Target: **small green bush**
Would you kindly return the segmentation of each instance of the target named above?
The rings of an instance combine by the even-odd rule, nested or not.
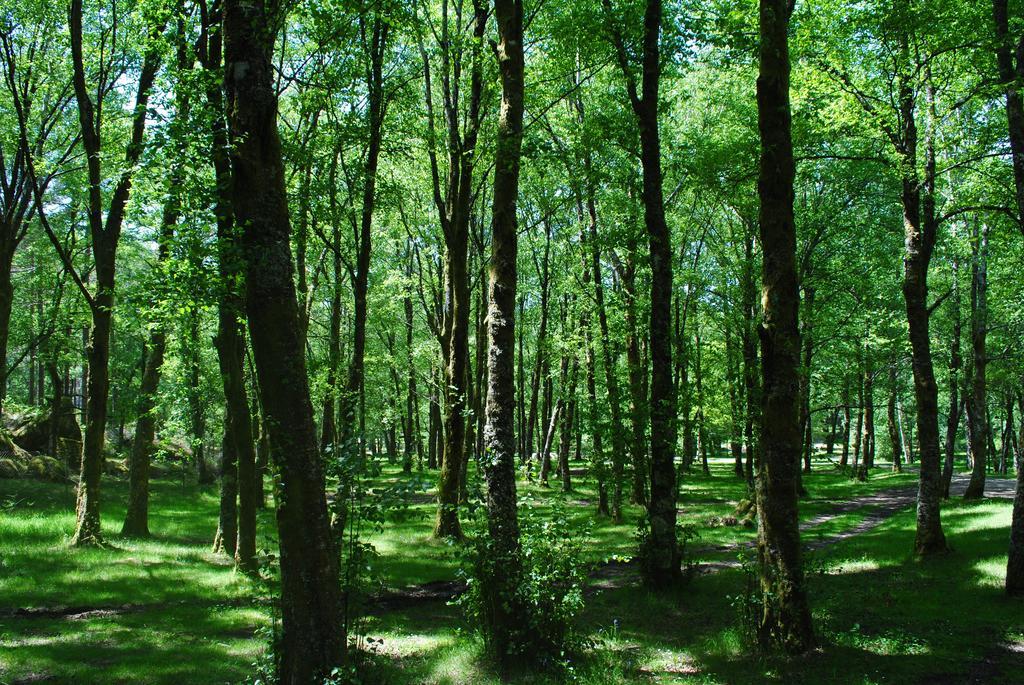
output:
[[[515,603],[524,611],[512,644],[512,656],[520,657],[520,662],[541,670],[559,670],[567,665],[571,656],[586,648],[586,641],[577,628],[576,619],[584,607],[589,566],[583,560],[583,546],[590,533],[589,527],[573,527],[571,519],[560,507],[544,512],[534,508],[529,500],[520,507],[520,546],[522,566]],[[477,538],[468,572],[462,572],[467,581],[467,591],[455,601],[463,608],[470,623],[488,643],[483,586],[488,574],[488,555],[486,531],[481,531]]]

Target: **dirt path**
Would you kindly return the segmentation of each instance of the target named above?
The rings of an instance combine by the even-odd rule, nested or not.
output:
[[[847,513],[869,508],[864,518],[854,526],[820,539],[805,541],[804,550],[818,550],[867,532],[877,527],[894,515],[916,503],[917,486],[889,489],[836,503],[830,511],[800,523],[800,531],[805,534]],[[592,576],[599,587],[610,588],[621,586],[636,578],[637,570],[631,562],[614,562],[600,566]],[[986,481],[985,498],[1010,499],[1014,497],[1016,484],[1014,479],[988,477]],[[729,568],[738,568],[741,564],[736,558],[701,562],[693,568],[694,573],[704,574],[713,573]],[[756,545],[756,539],[744,542],[696,548],[692,552],[697,555],[753,549]],[[951,485],[951,497],[961,497],[969,481],[969,475],[955,475]]]

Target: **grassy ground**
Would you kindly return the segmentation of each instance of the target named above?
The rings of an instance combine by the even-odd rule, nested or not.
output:
[[[592,595],[580,623],[596,647],[575,662],[571,677],[586,683],[900,683],[1024,682],[1024,603],[1002,596],[1010,502],[1002,501],[967,504],[955,501],[944,508],[944,521],[954,554],[924,564],[909,557],[915,519],[908,509],[865,533],[809,554],[810,588],[822,649],[798,660],[759,660],[749,649],[738,615],[748,578],[739,567],[699,575],[673,594],[656,596],[626,581]],[[160,481],[154,484],[151,523],[154,541],[130,541],[117,537],[126,493],[125,483],[109,479],[104,489],[106,550],[73,550],[65,544],[73,525],[73,491],[65,486],[28,481],[0,481],[0,682],[225,684],[244,680],[266,642],[257,629],[269,623],[265,589],[233,572],[227,560],[208,551],[216,524],[217,493]],[[498,680],[481,665],[480,648],[455,607],[432,602],[371,615],[363,621],[366,634],[380,639],[375,677],[387,683],[486,683]],[[429,540],[434,508],[425,491],[369,536],[381,555],[375,564],[381,584],[393,588],[455,577],[464,555],[462,547]],[[696,561],[734,560],[753,530],[719,523],[747,493],[724,461],[714,464],[712,477],[688,476],[681,496],[682,521],[700,534],[689,546]],[[593,484],[580,477],[569,495],[523,482],[522,495],[540,515],[565,517],[590,526],[586,555],[593,562],[631,553],[638,508],[627,507],[622,525],[595,518]],[[838,503],[882,489],[913,485],[914,474],[896,475],[880,469],[865,484],[852,481],[820,465],[806,483],[811,495],[800,504],[803,521],[821,517]],[[823,521],[804,532],[806,542],[823,539],[859,524],[873,509],[869,505]],[[376,486],[384,489],[404,478],[388,466]],[[553,680],[524,675],[523,684]],[[27,608],[45,609],[30,616],[15,611]]]

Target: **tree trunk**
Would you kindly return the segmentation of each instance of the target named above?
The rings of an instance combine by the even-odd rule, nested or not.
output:
[[[633,252],[630,251],[622,281],[626,299],[625,321],[627,338],[626,342],[630,400],[629,406],[631,427],[631,449],[633,476],[631,502],[635,504],[646,505],[647,500],[648,459],[645,433],[647,418],[645,414],[647,399],[644,384],[645,370],[640,351],[640,337],[638,328],[637,313],[636,269]],[[623,430],[614,416],[618,412],[616,404],[613,412],[613,430]],[[603,338],[607,340],[607,318],[605,314],[602,328]],[[621,520],[621,502],[617,506],[613,504],[613,512],[618,509],[616,520]],[[593,187],[590,188],[590,205],[596,206],[593,200]],[[620,457],[618,470],[623,471]],[[617,491],[621,490],[621,486],[616,486]],[[617,498],[621,500],[621,494],[617,494]]]
[[[497,131],[494,171],[492,229],[488,310],[488,387],[486,413],[484,474],[487,486],[486,501],[489,541],[483,586],[484,616],[489,648],[503,666],[510,665],[517,629],[530,624],[519,595],[521,563],[514,460],[516,447],[514,431],[515,386],[514,361],[517,272],[517,206],[523,126],[524,86],[523,7],[520,0],[495,0],[494,5],[498,34],[496,49],[502,86],[502,99]]]
[[[649,239],[651,274],[649,349],[651,361],[650,410],[651,434],[650,465],[650,495],[647,508],[647,533],[640,553],[642,574],[647,585],[653,588],[668,588],[680,578],[681,551],[676,532],[677,508],[676,472],[674,463],[676,434],[676,404],[672,359],[672,313],[673,269],[670,231],[665,219],[658,114],[660,75],[660,37],[662,13],[661,0],[647,0],[644,14],[641,83],[638,89],[621,34],[614,30],[615,47],[639,131],[643,187],[644,220]],[[610,0],[605,1],[606,10],[610,10]]]
[[[304,685],[328,674],[343,658],[347,642],[341,612],[338,550],[332,540],[304,354],[298,333],[299,319],[290,246],[291,235],[281,145],[277,129],[277,104],[271,60],[276,36],[274,28],[283,10],[277,2],[227,0],[224,8],[225,68],[230,118],[233,210],[242,231],[246,266],[246,304],[256,368],[272,456],[281,478],[277,515],[280,552],[282,633],[278,648],[281,683]]]
[[[166,338],[162,324],[158,323],[150,333],[144,372],[139,394],[138,416],[129,462],[129,492],[126,513],[121,532],[123,536],[149,537],[148,519],[149,499],[149,468],[155,435],[156,419],[156,396],[166,343]]]
[[[233,558],[237,552],[238,530],[238,497],[239,491],[237,454],[235,449],[236,443],[233,432],[228,408],[225,403],[225,426],[222,442],[222,454],[220,468],[220,495],[218,525],[212,548],[215,553],[222,553]]]
[[[336,179],[338,160],[342,150],[337,149],[332,156],[329,171],[329,200],[332,229],[331,241],[328,247],[331,256],[332,272],[332,282],[328,344],[328,365],[321,423],[320,449],[322,458],[337,458],[341,456],[333,453],[339,448],[337,424],[338,392],[339,388],[338,373],[341,362],[341,331],[343,283],[343,258],[341,240],[341,222],[337,205],[337,186]]]
[[[849,457],[851,426],[851,420],[852,418],[851,411],[849,385],[849,376],[844,376],[843,397],[843,430],[841,454],[839,465],[839,469],[843,469],[849,464]]]
[[[742,390],[738,387],[740,374],[732,329],[728,321],[724,325],[726,348],[727,378],[730,414],[730,450],[733,457],[735,475],[740,478],[744,478],[742,436],[742,423],[743,419],[741,407],[742,397]]]
[[[1005,89],[1006,112],[1013,167],[1018,226],[1024,236],[1024,101],[1019,91],[1019,85],[1024,79],[1024,63],[1020,48],[1021,42],[1009,34],[1009,23],[1008,0],[993,0],[993,14],[995,29],[998,76]]]
[[[570,492],[572,488],[569,459],[574,427],[577,421],[578,405],[576,394],[578,379],[579,364],[578,359],[574,357],[570,377],[568,392],[569,400],[567,413],[562,425],[558,455],[558,470],[561,478],[562,492]]]
[[[189,379],[187,391],[191,438],[191,445],[198,483],[205,484],[209,479],[206,467],[205,450],[206,425],[205,406],[201,381],[201,370],[202,366],[201,355],[202,350],[200,334],[201,326],[201,311],[198,305],[194,305],[189,311],[188,318],[186,363]]]
[[[800,333],[798,326],[799,295],[796,268],[796,231],[793,206],[795,165],[792,148],[789,91],[790,68],[787,37],[790,6],[787,0],[760,0],[760,67],[757,85],[758,112],[761,147],[759,182],[760,211],[759,219],[763,257],[763,323],[759,330],[763,363],[762,430],[762,459],[757,481],[758,542],[763,608],[757,632],[762,645],[776,645],[791,653],[803,653],[815,644],[805,587],[797,512],[797,477],[801,445],[799,417]]]
[[[2,417],[4,403],[6,399],[8,382],[7,373],[7,356],[11,316],[13,304],[14,290],[11,277],[12,269],[13,252],[0,256],[0,417]],[[32,402],[32,391],[30,389],[30,405]],[[9,233],[6,229],[3,233]]]
[[[954,253],[952,261],[952,284],[950,309],[953,320],[952,325],[953,333],[950,346],[949,381],[949,406],[944,447],[945,456],[940,485],[943,498],[948,499],[950,495],[950,488],[953,472],[957,433],[960,420],[962,401],[959,397],[960,373],[962,367],[961,346],[962,327],[960,310],[961,306],[959,283],[959,261]]]
[[[874,412],[874,366],[872,350],[866,346],[864,353],[865,357],[864,380],[864,424],[863,453],[861,461],[861,472],[858,476],[865,479],[869,471],[874,465],[874,441],[875,437]]]
[[[903,147],[903,165],[902,199],[905,234],[904,278],[902,288],[908,318],[917,413],[917,432],[920,454],[920,469],[915,546],[916,554],[924,556],[943,553],[948,549],[942,529],[940,511],[941,489],[937,394],[930,344],[927,275],[937,236],[937,224],[934,211],[934,188],[935,166],[933,132],[929,132],[926,148],[925,195],[923,221],[921,189],[917,176],[917,131],[914,114],[915,106],[914,89],[905,77],[901,77],[899,89]],[[934,107],[934,89],[929,83],[926,87],[931,115]],[[930,116],[930,121],[934,129],[934,116]]]
[[[897,419],[897,397],[899,393],[897,361],[894,354],[889,366],[889,378],[890,392],[887,407],[887,430],[891,448],[892,460],[892,471],[897,472],[902,472],[902,446]]]
[[[970,480],[964,494],[964,499],[977,499],[984,496],[987,462],[988,442],[990,431],[986,420],[987,400],[986,373],[987,364],[986,349],[987,323],[987,251],[988,227],[975,221],[973,225],[972,246],[971,331],[973,374],[971,381],[971,404],[973,411],[968,411],[968,419],[971,423],[973,438],[970,445],[973,466]]]
[[[81,0],[71,0],[69,22],[72,51],[74,93],[78,108],[81,137],[87,159],[88,197],[88,222],[97,288],[89,300],[92,322],[88,337],[86,371],[88,378],[87,420],[77,500],[76,529],[71,541],[72,546],[101,544],[100,513],[100,483],[108,406],[110,338],[114,297],[117,248],[123,225],[125,208],[130,196],[133,172],[141,156],[149,97],[160,63],[160,50],[152,46],[145,54],[139,77],[129,144],[126,149],[124,168],[109,198],[109,209],[104,222],[101,161],[101,133],[86,78],[83,54],[83,13]],[[154,37],[163,32],[163,25],[152,30]]]
[[[803,473],[810,473],[812,468],[813,432],[812,419],[810,407],[810,399],[812,368],[814,349],[813,331],[815,311],[814,307],[816,291],[813,286],[805,285],[804,290],[804,314],[801,338],[802,346],[802,354],[800,398],[800,411],[801,433],[803,437]],[[802,496],[806,492],[802,483],[802,479],[799,475],[798,491]]]
[[[742,292],[743,326],[742,344],[743,360],[743,374],[746,404],[744,435],[746,450],[746,477],[749,489],[754,490],[755,465],[760,463],[759,449],[761,417],[761,389],[759,377],[757,343],[755,335],[755,322],[756,292],[754,276],[753,237],[748,231],[744,241],[744,263],[741,286]]]

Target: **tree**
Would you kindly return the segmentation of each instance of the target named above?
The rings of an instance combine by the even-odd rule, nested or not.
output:
[[[69,11],[73,70],[73,83],[83,146],[87,157],[88,195],[87,219],[96,279],[96,290],[91,293],[79,276],[75,279],[90,309],[92,321],[87,349],[89,382],[86,427],[78,491],[76,529],[72,539],[72,545],[95,545],[103,542],[100,526],[100,485],[108,406],[110,338],[115,297],[116,256],[135,170],[142,153],[149,97],[163,55],[158,37],[163,32],[164,17],[152,22],[137,87],[130,138],[125,150],[125,161],[111,196],[105,220],[103,214],[102,130],[102,101],[94,103],[87,80],[84,52],[82,0],[72,0]],[[47,226],[47,233],[70,271],[75,268],[52,229]],[[109,65],[102,65],[101,80],[109,76]],[[108,85],[104,81],[99,88],[100,93],[108,92]],[[41,201],[37,195],[37,211],[41,209]],[[40,211],[40,218],[46,224],[45,215]]]
[[[520,546],[514,459],[516,446],[514,428],[515,387],[514,376],[515,316],[517,275],[517,209],[523,129],[524,90],[523,6],[521,0],[495,0],[494,9],[498,32],[496,50],[502,87],[501,109],[499,114],[494,167],[492,228],[488,307],[488,387],[486,409],[484,472],[487,487],[486,498],[488,533],[484,595],[486,628],[491,650],[503,665],[509,665],[517,627],[525,625],[524,607],[518,593],[521,569]]]
[[[802,653],[813,646],[814,639],[803,574],[797,512],[797,476],[802,444],[799,417],[800,335],[798,324],[799,298],[796,268],[796,233],[793,205],[795,166],[791,137],[790,80],[788,30],[791,5],[785,0],[760,0],[760,66],[757,84],[758,124],[761,140],[761,160],[758,184],[760,201],[759,223],[763,257],[763,320],[760,330],[763,387],[761,399],[761,466],[757,476],[758,547],[763,607],[757,634],[763,646],[777,644],[790,653]]]
[[[661,71],[660,43],[662,8],[661,0],[647,0],[644,14],[639,88],[622,33],[614,16],[611,0],[603,0],[610,24],[616,56],[626,84],[626,90],[640,133],[645,225],[648,234],[652,275],[649,336],[649,352],[651,357],[650,419],[651,427],[650,494],[647,510],[649,528],[642,552],[645,583],[656,588],[666,588],[680,577],[681,552],[676,533],[676,477],[674,459],[676,436],[675,421],[676,407],[672,360],[672,257],[671,238],[665,215],[662,185],[661,150],[658,123],[659,86]]]
[[[280,139],[277,128],[277,102],[271,58],[278,28],[286,15],[285,6],[275,0],[250,2],[227,0],[224,6],[225,67],[232,170],[231,196],[234,218],[242,232],[242,247],[245,260],[246,311],[272,461],[280,474],[281,490],[277,511],[280,554],[282,623],[280,677],[283,683],[309,683],[325,675],[343,658],[346,642],[341,616],[338,552],[331,533],[322,470],[303,350],[299,338],[299,317],[290,244],[290,223]]]

